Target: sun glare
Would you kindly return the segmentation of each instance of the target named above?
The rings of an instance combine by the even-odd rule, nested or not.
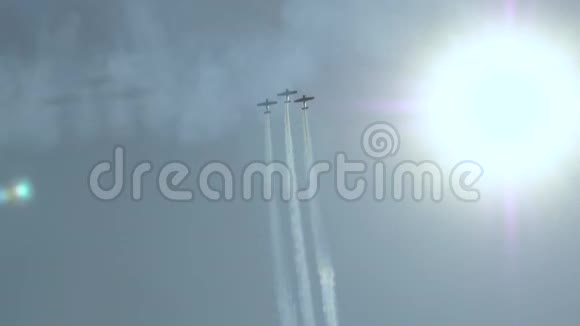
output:
[[[571,146],[577,135],[580,120],[578,94],[580,85],[574,56],[560,44],[549,38],[544,38],[538,34],[503,30],[464,39],[454,45],[433,63],[422,96],[425,110],[424,119],[427,134],[434,137],[435,146],[444,150],[444,155],[461,156],[479,161],[488,173],[513,177],[536,175],[544,173],[572,151]]]

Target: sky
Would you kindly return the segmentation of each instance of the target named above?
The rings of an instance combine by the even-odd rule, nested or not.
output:
[[[90,169],[100,161],[111,159],[115,144],[127,148],[128,167],[147,159],[157,167],[168,161],[182,161],[199,170],[206,162],[221,160],[236,169],[263,157],[263,116],[254,104],[288,87],[317,97],[311,111],[312,137],[318,159],[332,159],[338,151],[364,161],[359,138],[365,126],[376,121],[389,121],[399,128],[403,142],[398,159],[436,159],[414,122],[418,118],[411,104],[424,61],[445,40],[471,27],[502,20],[504,4],[501,0],[314,1],[158,0],[20,0],[0,0],[0,185],[25,176],[35,185],[35,199],[26,206],[0,207],[0,324],[13,326],[132,325],[277,325],[266,204],[260,201],[211,202],[198,197],[191,203],[171,203],[157,195],[153,178],[146,181],[144,200],[134,203],[126,192],[114,202],[102,202],[91,196],[87,182]],[[576,197],[577,170],[554,171],[551,181],[518,199],[519,230],[516,249],[507,248],[501,187],[487,184],[481,202],[469,204],[450,199],[441,203],[377,201],[367,198],[352,203],[341,200],[333,190],[331,180],[323,181],[320,200],[336,271],[339,317],[342,325],[574,325],[580,323],[580,303]],[[554,26],[577,40],[577,0],[518,0],[518,19],[527,23]],[[283,159],[282,113],[272,113],[277,158]],[[300,143],[300,115],[293,113],[296,143]],[[184,186],[194,187],[191,178]]]

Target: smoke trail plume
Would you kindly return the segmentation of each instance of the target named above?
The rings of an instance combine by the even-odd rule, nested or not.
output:
[[[290,204],[290,218],[292,238],[294,242],[295,260],[298,278],[298,284],[300,307],[302,318],[302,326],[316,326],[314,314],[311,284],[307,259],[306,254],[301,212],[297,199],[293,195]],[[292,136],[290,118],[289,107],[287,104],[285,114],[285,138],[287,163],[292,175],[292,188],[294,192],[297,188],[297,184],[295,162]]]
[[[274,198],[269,202],[270,228],[270,233],[274,266],[274,275],[276,295],[277,305],[281,326],[297,326],[296,313],[296,308],[294,304],[290,289],[290,281],[287,274],[287,268],[284,257],[285,248],[282,233],[281,217],[278,205]],[[266,162],[270,164],[273,160],[273,152],[270,114],[265,114],[265,142],[266,140],[265,154]]]
[[[330,251],[327,245],[326,236],[322,219],[322,215],[317,201],[313,198],[309,204],[309,208],[312,234],[317,265],[321,288],[323,313],[325,320],[327,326],[338,326],[338,315],[336,299],[335,284],[335,277],[334,268],[331,259]],[[303,122],[305,150],[305,165],[307,175],[314,162],[307,111],[303,109]]]

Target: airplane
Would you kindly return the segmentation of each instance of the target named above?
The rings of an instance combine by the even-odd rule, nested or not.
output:
[[[315,97],[307,97],[305,94],[304,96],[294,101],[296,103],[302,103],[303,105],[302,110],[308,110],[309,108],[306,103],[315,99]]]
[[[67,93],[69,94],[65,94],[49,98],[48,98],[43,102],[47,105],[53,107],[57,107],[59,108],[72,106],[76,104],[81,100],[80,96],[77,95],[73,93]]]
[[[278,103],[275,101],[271,101],[268,99],[266,99],[265,102],[263,102],[256,105],[259,107],[265,107],[266,109],[267,110],[263,113],[265,114],[269,114],[271,113],[270,108],[272,106]]]
[[[106,74],[96,74],[88,78],[86,82],[86,87],[91,88],[101,88],[113,82],[113,78],[111,75],[104,73]]]
[[[284,103],[291,103],[290,98],[291,95],[294,95],[298,93],[298,91],[292,91],[288,89],[287,89],[283,92],[276,95],[278,96],[282,96],[286,98],[286,102]]]
[[[124,101],[140,100],[153,93],[148,89],[135,86],[133,87],[129,87],[112,92],[110,95],[113,99]]]

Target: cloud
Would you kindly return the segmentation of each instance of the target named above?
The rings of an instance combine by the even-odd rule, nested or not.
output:
[[[173,142],[196,143],[221,137],[240,128],[242,116],[254,110],[256,102],[289,86],[329,95],[338,93],[344,99],[379,92],[386,93],[395,81],[406,81],[401,77],[414,54],[432,37],[436,24],[449,24],[449,13],[470,12],[484,7],[481,1],[460,2],[449,1],[434,3],[428,1],[390,2],[372,0],[363,2],[321,0],[317,1],[295,0],[265,2],[258,0],[239,1],[233,0],[165,1],[155,0],[87,1],[54,0],[40,9],[17,1],[6,1],[0,36],[0,133],[4,135],[0,145],[40,144],[43,148],[66,140],[91,141],[106,137],[122,140],[134,137],[140,132]],[[65,105],[55,105],[55,98],[76,98]],[[38,15],[39,9],[46,10],[46,15]]]
[[[246,17],[228,17],[228,21],[219,18],[232,12],[223,8],[244,9],[238,2],[226,1],[219,6],[211,2],[190,7],[189,2],[179,1],[169,7],[158,1],[142,1],[126,0],[120,5],[103,3],[121,10],[120,21],[100,21],[86,18],[91,7],[76,6],[72,8],[63,1],[61,11],[54,13],[50,23],[34,21],[33,53],[7,54],[0,58],[0,84],[4,86],[1,95],[0,127],[5,136],[3,145],[54,145],[72,133],[75,140],[91,140],[106,136],[129,136],[141,126],[148,134],[183,142],[199,142],[218,137],[238,123],[242,114],[254,111],[254,103],[265,95],[308,78],[313,71],[310,44],[301,42],[292,23],[281,20],[283,7],[273,6],[262,12],[246,12]],[[199,19],[188,26],[186,10]],[[67,135],[64,120],[72,120],[74,127]],[[100,9],[101,18],[112,18],[108,10]],[[245,24],[249,24],[240,32],[233,30]],[[211,24],[216,19],[226,25]],[[260,7],[250,1],[247,6]]]

